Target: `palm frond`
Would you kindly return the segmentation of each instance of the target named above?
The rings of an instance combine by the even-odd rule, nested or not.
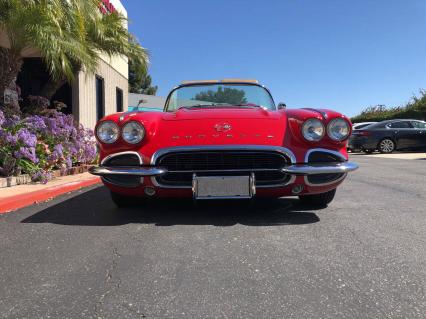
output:
[[[11,50],[19,52],[28,47],[36,48],[41,52],[49,71],[54,78],[61,78],[65,76],[68,80],[72,80],[77,71],[83,68],[89,72],[95,72],[101,54],[114,55],[124,55],[138,61],[142,67],[146,68],[149,62],[149,55],[146,49],[140,46],[137,40],[130,35],[126,27],[127,19],[119,13],[101,14],[99,10],[100,0],[0,0],[0,28],[5,30],[11,45]]]

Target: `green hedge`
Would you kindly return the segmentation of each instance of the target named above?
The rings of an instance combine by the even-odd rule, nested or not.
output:
[[[352,123],[363,122],[376,121],[380,121],[399,118],[408,118],[413,119],[426,120],[426,90],[420,90],[420,96],[413,96],[409,102],[405,106],[393,107],[387,107],[383,105],[380,105],[368,107],[364,110],[358,115],[351,118]]]

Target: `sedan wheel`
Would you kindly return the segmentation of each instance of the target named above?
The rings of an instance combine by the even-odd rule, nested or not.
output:
[[[395,143],[390,139],[383,139],[379,144],[378,148],[381,153],[392,153],[395,149]]]

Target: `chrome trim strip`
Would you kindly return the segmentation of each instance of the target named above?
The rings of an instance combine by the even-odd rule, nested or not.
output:
[[[122,155],[131,154],[136,155],[139,159],[139,164],[142,165],[143,165],[143,160],[140,154],[136,152],[132,151],[124,151],[126,152],[122,152],[111,154],[107,156],[102,160],[100,164],[101,166],[107,161],[112,158]]]
[[[197,174],[193,173],[192,178],[192,186],[193,198],[195,199],[198,195],[198,180],[196,179],[196,175]]]
[[[337,179],[330,182],[314,184],[315,183],[310,183],[308,179],[308,175],[305,175],[304,177],[304,181],[306,185],[311,186],[325,186],[337,183],[341,181],[346,178],[347,174],[346,172],[344,175]]]
[[[347,160],[344,155],[343,156],[340,152],[322,148],[312,148],[314,149],[310,149],[306,152],[304,162],[307,163],[309,162],[309,157],[311,153],[316,152],[322,152],[332,154],[338,157],[343,161],[341,162],[346,162]]]
[[[94,175],[100,176],[109,175],[121,175],[142,176],[156,176],[166,174],[167,170],[163,168],[141,167],[113,167],[97,166],[89,168],[89,172]]]
[[[322,174],[345,173],[350,172],[355,170],[359,167],[356,163],[350,162],[345,162],[341,163],[334,163],[314,164],[292,165],[282,168],[282,172],[289,174],[300,175],[309,175]]]
[[[285,155],[290,158],[291,163],[296,163],[296,158],[292,151],[287,148],[278,146],[258,145],[202,145],[198,146],[183,146],[164,148],[158,150],[152,155],[151,160],[151,165],[155,166],[157,159],[166,154],[171,153],[185,151],[218,151],[222,150],[251,151],[268,151],[277,152]]]
[[[252,197],[256,195],[256,187],[255,178],[255,174],[252,172],[250,176],[250,193],[251,197]]]
[[[235,172],[268,172],[275,171],[280,172],[280,169],[224,169],[220,170],[168,170],[168,173],[189,173],[193,172],[198,173],[210,173]]]
[[[318,109],[312,108],[302,108],[302,109],[311,111],[321,114],[321,115],[325,120],[329,118],[328,117],[327,113]]]

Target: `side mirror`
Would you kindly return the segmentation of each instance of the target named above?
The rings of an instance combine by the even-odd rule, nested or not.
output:
[[[286,109],[286,107],[287,107],[285,103],[281,102],[278,104],[278,109],[281,110],[282,109]]]

